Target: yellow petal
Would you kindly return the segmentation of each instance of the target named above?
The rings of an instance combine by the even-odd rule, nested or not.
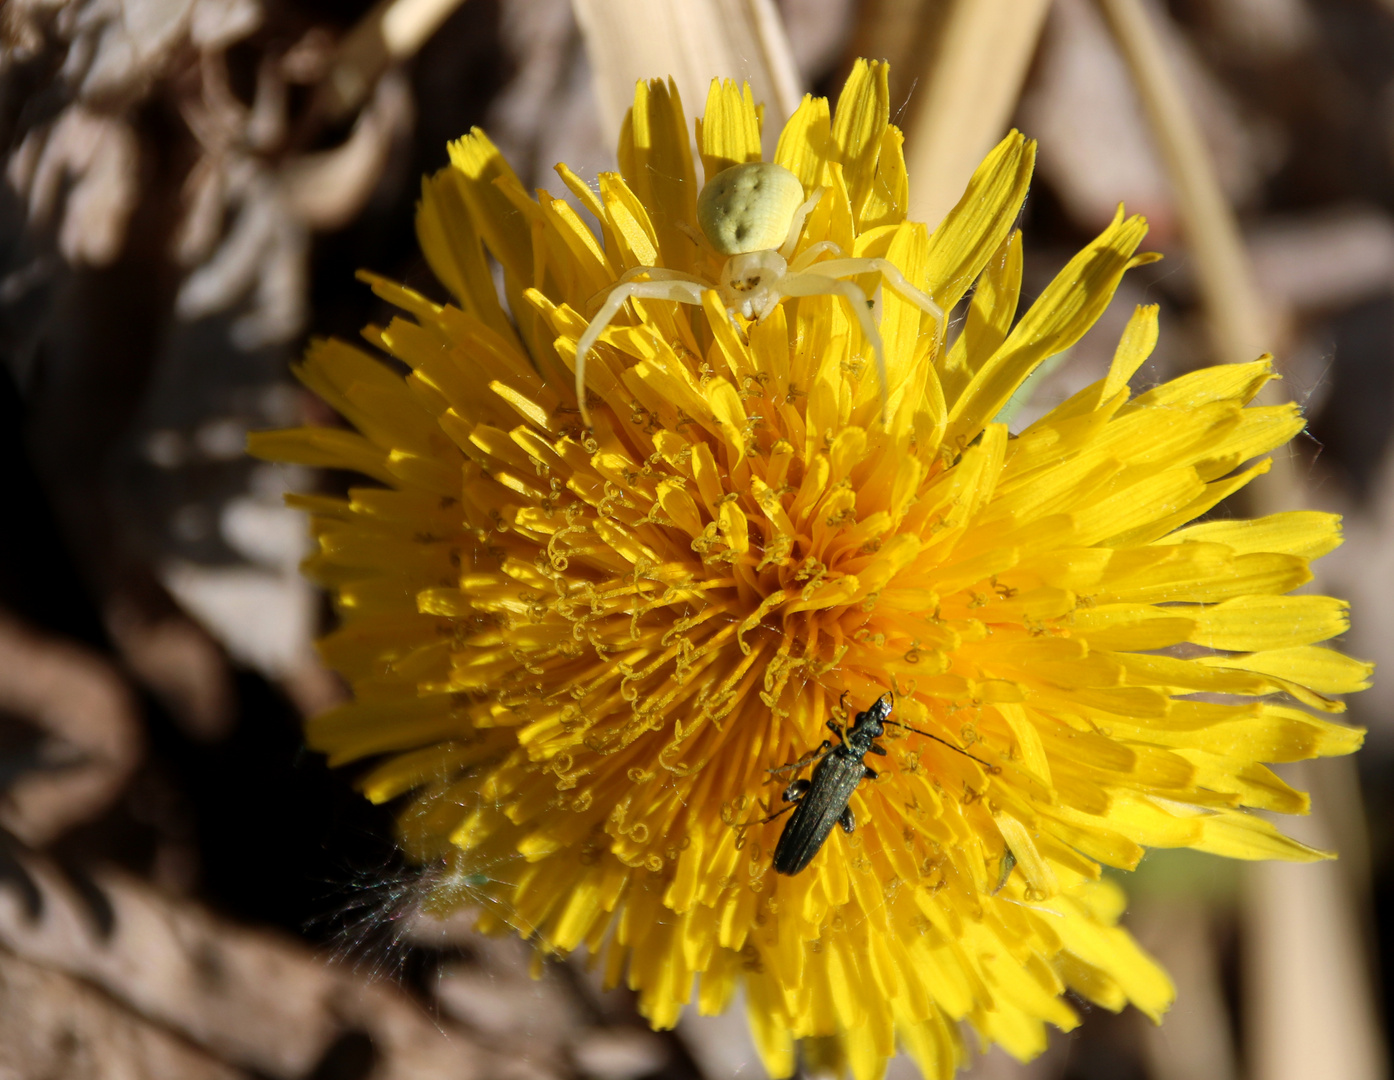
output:
[[[713,79],[708,94],[704,116],[696,122],[697,142],[703,164],[705,177],[708,182],[719,172],[733,165],[761,161],[761,125],[749,84],[745,82],[739,86],[731,79]]]
[[[1035,162],[1035,144],[1014,130],[997,145],[974,173],[963,196],[930,236],[930,280],[941,283],[934,291],[935,298],[947,312],[954,307],[1008,237],[1018,217],[1028,189]]]
[[[781,133],[773,160],[788,169],[798,177],[807,193],[827,184],[826,164],[836,158],[837,150],[831,131],[831,116],[827,99],[805,95],[802,102]]]
[[[997,350],[1006,338],[1015,315],[1020,291],[1023,262],[1021,235],[1020,230],[1013,230],[991,257],[978,280],[963,329],[945,358],[941,369],[945,398],[956,401],[973,375]]]
[[[515,174],[494,145],[480,129],[474,127],[469,134],[448,146],[452,166],[462,178],[461,192],[470,213],[491,253],[502,265],[506,273],[523,286],[532,283],[532,246],[529,223],[516,212],[515,205],[501,189],[523,190]]]
[[[1035,367],[1047,357],[1072,345],[1091,326],[1108,304],[1146,231],[1145,221],[1137,216],[1124,220],[1121,207],[1112,224],[1093,243],[1072,259],[1024,316],[998,351],[977,371],[959,398],[951,404],[947,441],[970,437],[984,421],[996,414]]]
[[[396,483],[396,478],[387,467],[387,454],[361,435],[341,429],[327,428],[303,428],[283,431],[254,432],[248,436],[248,453],[264,459],[318,467],[350,469],[388,484]]]
[[[1367,688],[1375,665],[1355,660],[1333,650],[1310,646],[1300,646],[1291,648],[1273,649],[1244,656],[1225,656],[1203,657],[1198,662],[1210,666],[1257,672],[1296,682],[1326,694],[1350,693]]]
[[[882,137],[874,183],[862,211],[861,229],[868,230],[887,225],[899,224],[905,220],[909,202],[909,180],[906,171],[903,149],[904,136],[894,125],[887,125]]]
[[[635,101],[622,126],[618,156],[621,172],[629,187],[646,208],[671,269],[691,270],[695,248],[678,226],[695,226],[696,184],[686,121],[675,82],[655,79],[636,85]]]
[[[514,337],[513,328],[499,302],[477,230],[465,196],[463,175],[456,168],[444,168],[422,182],[422,200],[416,216],[416,233],[423,253],[434,274],[450,291],[463,310],[475,316],[505,337]]]
[[[861,216],[871,195],[876,175],[876,164],[889,118],[888,64],[858,59],[854,64],[853,69],[840,95],[832,124],[832,134],[847,181],[853,215],[860,229],[866,227]]]
[[[1226,545],[1237,554],[1275,552],[1313,560],[1335,549],[1342,541],[1339,515],[1314,511],[1291,511],[1252,520],[1220,520],[1203,523],[1185,528],[1152,542],[1158,546],[1191,543],[1216,543]]]
[[[1343,601],[1321,596],[1240,596],[1214,606],[1186,611],[1195,621],[1195,631],[1189,640],[1216,649],[1239,651],[1271,650],[1323,641],[1345,632],[1349,625],[1347,613],[1349,605]]]
[[[1258,816],[1237,811],[1220,811],[1201,818],[1205,833],[1194,849],[1228,857],[1247,860],[1274,859],[1302,862],[1315,861],[1332,857],[1330,853],[1319,851],[1283,835],[1268,821]]]

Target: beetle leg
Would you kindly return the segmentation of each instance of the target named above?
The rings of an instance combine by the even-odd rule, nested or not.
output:
[[[868,751],[882,756],[886,756],[888,751],[878,743],[872,743]]]
[[[876,771],[863,765],[864,773],[864,779],[874,781],[881,775]]]
[[[849,834],[853,833],[855,826],[855,816],[852,808],[849,804],[838,818],[838,823],[845,833]]]
[[[818,749],[801,759],[773,769],[767,770],[770,774],[775,774],[792,771],[796,771],[818,760],[832,748],[831,740],[824,740]]]
[[[788,803],[795,803],[804,797],[811,786],[811,781],[805,777],[792,781],[785,790],[782,796],[783,800]]]
[[[760,820],[759,824],[767,824],[793,809],[798,803],[790,803],[785,805],[779,810],[772,813],[766,817]]]
[[[804,796],[812,783],[806,779],[799,779],[792,782],[783,793],[783,801],[787,804],[777,811],[762,819],[761,824],[767,824],[787,812],[793,809]]]

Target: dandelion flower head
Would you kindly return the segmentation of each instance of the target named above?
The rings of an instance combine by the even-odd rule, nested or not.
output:
[[[313,344],[298,375],[352,426],[258,434],[251,448],[264,457],[357,471],[374,481],[339,497],[300,495],[319,544],[306,569],[334,593],[342,625],[321,642],[324,658],[351,682],[354,700],[310,722],[309,741],[337,764],[372,759],[361,788],[374,801],[400,800],[400,842],[414,859],[437,865],[429,904],[442,912],[479,899],[482,928],[523,933],[545,954],[585,948],[611,985],[626,980],[654,1026],[672,1026],[686,1002],[715,1013],[742,989],[756,1043],[771,1074],[790,1075],[797,1054],[876,1080],[899,1045],[932,1077],[948,1077],[964,1057],[964,1024],[1023,1059],[1044,1048],[1046,1027],[1077,1024],[1063,993],[1159,1017],[1173,996],[1169,979],[1117,924],[1124,900],[1100,867],[1133,868],[1149,845],[1246,858],[1319,858],[1251,810],[1303,813],[1308,801],[1262,764],[1351,752],[1361,733],[1326,719],[1370,669],[1318,644],[1346,629],[1344,602],[1290,592],[1311,578],[1307,563],[1340,543],[1338,518],[1310,511],[1190,524],[1255,477],[1304,423],[1294,407],[1249,404],[1274,373],[1267,360],[1200,370],[1133,397],[1127,385],[1158,339],[1157,308],[1135,310],[1107,375],[1016,435],[993,419],[1040,362],[1075,343],[1106,308],[1146,233],[1143,219],[1120,215],[1019,315],[1023,244],[1014,225],[1027,192],[1035,146],[1014,132],[989,154],[957,206],[934,231],[909,220],[901,133],[889,123],[886,67],[859,62],[836,106],[809,96],[781,132],[775,159],[822,199],[807,217],[797,250],[830,240],[849,256],[885,258],[948,312],[972,292],[961,323],[944,336],[930,314],[883,288],[878,315],[887,368],[885,412],[873,354],[843,296],[787,298],[763,322],[732,318],[712,291],[701,306],[632,300],[587,360],[588,427],[572,390],[577,344],[602,294],[633,267],[670,268],[713,280],[722,262],[696,235],[697,177],[760,158],[762,111],[734,84],[713,84],[690,154],[690,128],[673,84],[641,83],[619,143],[619,169],[592,188],[562,165],[559,176],[600,229],[545,191],[530,195],[480,130],[450,145],[451,166],[425,181],[417,222],[421,246],[450,303],[365,275],[403,314],[364,336],[394,363],[338,340]],[[827,723],[890,692],[897,719],[936,738],[888,728],[877,772],[850,795],[856,831],[835,830],[806,870],[790,877],[771,871],[785,765],[819,746]]]

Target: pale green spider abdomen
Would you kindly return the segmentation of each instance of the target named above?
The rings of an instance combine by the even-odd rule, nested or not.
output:
[[[716,175],[703,188],[697,201],[697,218],[702,231],[718,253],[729,256],[782,247],[787,239],[793,217],[805,200],[803,186],[794,174],[776,163],[753,162],[729,167]]]

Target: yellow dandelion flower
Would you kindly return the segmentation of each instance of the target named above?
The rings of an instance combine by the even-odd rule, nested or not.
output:
[[[1133,868],[1147,847],[1185,847],[1240,858],[1319,858],[1250,810],[1303,813],[1308,801],[1261,763],[1352,752],[1362,735],[1319,717],[1366,683],[1370,667],[1316,645],[1347,628],[1344,602],[1292,592],[1340,538],[1337,517],[1309,512],[1188,524],[1268,468],[1263,458],[1303,427],[1295,407],[1248,404],[1273,373],[1268,361],[1201,370],[1133,397],[1127,384],[1157,340],[1157,308],[1136,310],[1106,376],[1015,436],[993,419],[1038,363],[1075,343],[1107,306],[1146,231],[1142,219],[1118,216],[1018,318],[1023,248],[1015,223],[1032,169],[1034,146],[1014,132],[986,158],[956,209],[932,232],[905,219],[908,184],[882,65],[859,63],[836,108],[808,97],[780,135],[776,158],[814,195],[792,257],[882,259],[947,312],[973,290],[962,327],[944,337],[932,310],[888,286],[877,301],[886,402],[869,336],[847,295],[784,296],[757,321],[729,312],[713,286],[686,300],[633,298],[604,329],[587,361],[588,428],[573,390],[578,340],[617,281],[716,280],[724,261],[697,232],[697,183],[684,113],[673,84],[640,84],[619,147],[620,170],[592,189],[563,166],[560,177],[601,226],[597,237],[566,201],[528,194],[481,131],[450,146],[451,165],[425,182],[417,225],[423,251],[454,302],[442,305],[381,278],[366,278],[405,314],[364,334],[409,374],[341,341],[315,343],[298,374],[354,427],[259,434],[251,446],[262,457],[358,471],[376,481],[341,498],[301,496],[319,543],[307,570],[334,591],[343,624],[321,643],[325,658],[353,684],[354,701],[310,722],[309,740],[335,763],[377,758],[361,787],[373,801],[404,799],[400,839],[412,857],[444,868],[430,880],[436,909],[481,901],[483,928],[524,933],[545,953],[586,948],[612,985],[626,979],[653,1025],[672,1026],[685,1003],[718,1012],[743,988],[756,1041],[772,1075],[792,1073],[798,1041],[818,1061],[875,1080],[899,1043],[931,1078],[949,1076],[963,1057],[962,1021],[1022,1059],[1045,1046],[1045,1024],[1073,1027],[1066,989],[1115,1011],[1130,1001],[1155,1019],[1172,1000],[1170,980],[1116,923],[1124,902],[1100,866]],[[855,831],[833,830],[801,873],[774,872],[783,791],[828,732],[879,701],[891,711],[872,777],[816,794],[855,813]],[[696,133],[704,176],[760,158],[761,110],[730,83],[713,87]],[[891,275],[857,274],[867,297]],[[489,260],[501,266],[506,308],[496,293]]]

